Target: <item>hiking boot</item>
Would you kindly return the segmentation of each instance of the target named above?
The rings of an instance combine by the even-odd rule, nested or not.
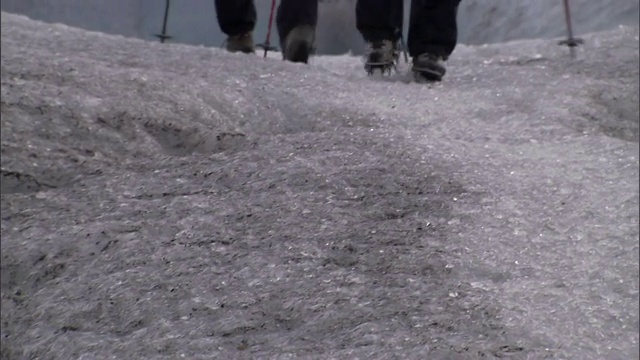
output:
[[[426,53],[424,53],[414,58],[413,61],[412,70],[416,73],[420,75],[427,80],[434,81],[440,81],[445,74],[446,70],[443,58],[441,57]]]
[[[365,68],[370,75],[378,68],[383,73],[386,71],[390,71],[394,66],[399,56],[396,43],[390,40],[382,40],[370,44],[370,50],[365,63]]]
[[[281,44],[283,57],[286,60],[293,62],[308,63],[309,56],[314,52],[315,32],[314,27],[307,25],[303,25],[292,29]]]
[[[230,52],[240,52],[250,54],[255,52],[254,48],[254,44],[251,32],[246,32],[248,33],[243,33],[236,35],[228,37],[226,43],[226,50]]]

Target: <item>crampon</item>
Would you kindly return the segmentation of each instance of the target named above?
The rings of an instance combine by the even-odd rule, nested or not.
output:
[[[394,71],[398,71],[397,65],[398,63],[398,55],[394,53],[394,60],[390,62],[389,61],[381,62],[383,61],[378,62],[366,61],[364,67],[368,75],[372,76],[376,74],[377,71],[382,76],[386,75],[390,75]]]
[[[390,75],[393,70],[397,70],[397,65],[399,61],[399,55],[400,53],[396,42],[389,40],[382,40],[370,44],[370,52],[366,55],[364,67],[369,75],[374,75],[377,71],[382,75]]]

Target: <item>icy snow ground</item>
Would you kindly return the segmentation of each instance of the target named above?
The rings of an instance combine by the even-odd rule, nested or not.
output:
[[[213,358],[458,359],[496,358],[531,359],[630,359],[638,357],[638,178],[638,27],[588,35],[576,61],[570,63],[567,50],[550,41],[523,41],[479,47],[460,46],[451,58],[445,82],[433,85],[412,83],[404,72],[384,79],[367,77],[357,56],[316,57],[310,65],[290,64],[277,59],[226,53],[218,49],[144,42],[42,23],[2,13],[2,143],[2,359],[209,359]]]

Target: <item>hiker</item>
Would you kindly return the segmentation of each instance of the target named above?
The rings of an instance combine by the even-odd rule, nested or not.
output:
[[[315,33],[318,10],[318,0],[281,0],[276,15],[276,24],[284,60],[307,63],[310,55],[314,51]],[[255,26],[257,16],[254,0],[215,0],[218,23],[223,33],[227,35],[226,49],[232,52],[254,53],[254,47],[252,32]]]
[[[457,42],[457,11],[460,0],[411,0],[407,48],[412,58],[412,70],[430,80],[441,80],[446,71],[444,63],[453,51]],[[356,27],[370,48],[364,68],[370,73],[377,68],[383,71],[392,67],[398,57],[403,25],[403,0],[356,0]],[[306,63],[314,48],[315,32],[318,10],[318,0],[281,0],[275,17],[284,60]],[[227,44],[228,51],[254,52],[252,33],[256,20],[256,12],[253,0],[215,0],[219,25],[222,31],[228,35]]]
[[[453,51],[457,43],[457,11],[460,0],[411,0],[407,47],[412,60],[412,70],[429,80],[441,81],[446,71],[444,63]],[[370,72],[377,68],[383,70],[389,68],[398,56],[398,43],[401,39],[403,26],[403,10],[404,0],[358,0],[356,4],[356,26],[366,42],[370,45],[371,49],[364,67]]]

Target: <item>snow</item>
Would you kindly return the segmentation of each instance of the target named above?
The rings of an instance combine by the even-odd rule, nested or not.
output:
[[[421,84],[413,81],[404,62],[392,77],[367,77],[358,56],[315,56],[309,65],[286,63],[275,52],[268,58],[226,53],[219,49],[142,41],[34,21],[2,12],[2,198],[2,357],[56,359],[290,358],[337,359],[466,359],[508,357],[520,359],[625,359],[638,357],[639,130],[638,27],[620,27],[612,31],[587,34],[575,60],[554,40],[529,40],[482,46],[459,46],[451,57],[443,83]]]

